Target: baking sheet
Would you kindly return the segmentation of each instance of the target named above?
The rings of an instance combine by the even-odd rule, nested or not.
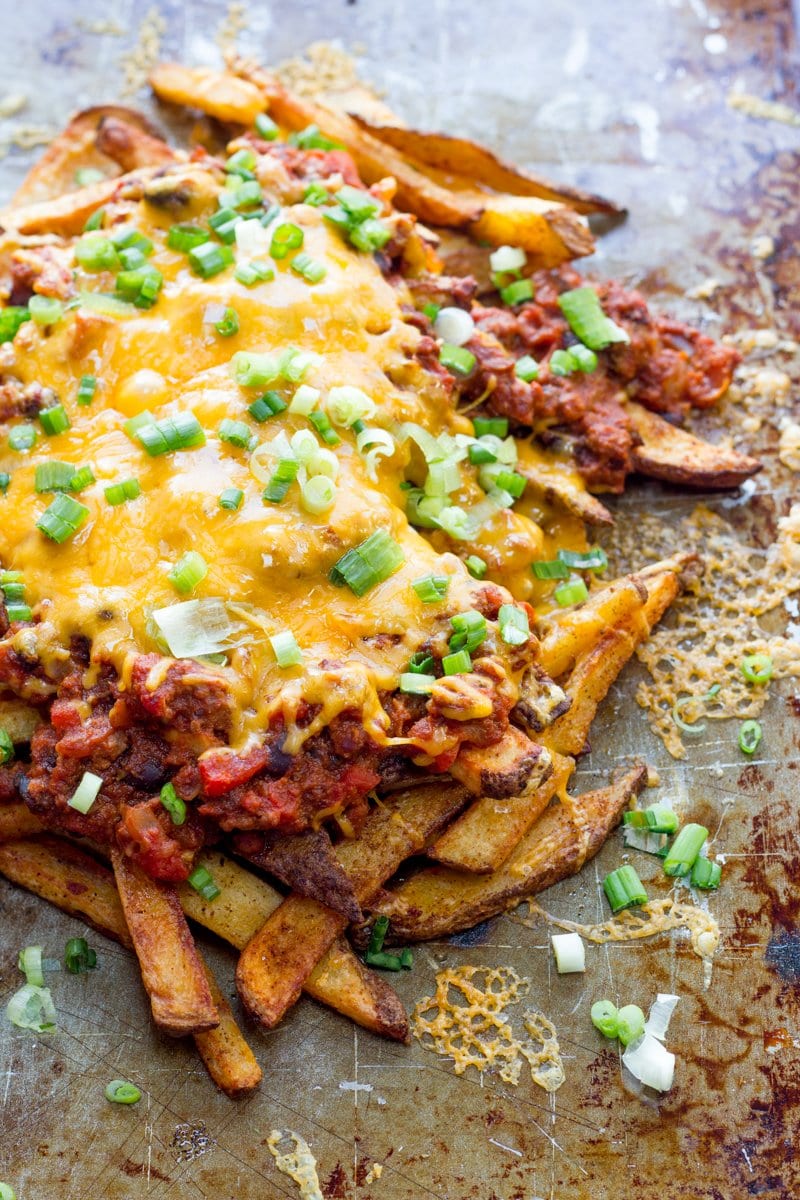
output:
[[[529,1001],[556,1022],[568,1077],[553,1102],[528,1080],[513,1088],[492,1075],[456,1078],[449,1064],[414,1045],[390,1046],[305,998],[271,1035],[249,1030],[266,1078],[258,1095],[237,1104],[217,1094],[191,1048],[154,1032],[132,956],[93,934],[101,969],[89,978],[52,977],[60,1032],[41,1038],[0,1023],[0,1175],[23,1200],[243,1198],[297,1196],[296,1186],[276,1171],[265,1142],[272,1127],[294,1128],[308,1140],[316,1157],[325,1200],[536,1200],[609,1200],[622,1194],[642,1200],[731,1200],[752,1195],[779,1200],[800,1196],[800,932],[799,842],[800,704],[789,685],[778,686],[763,719],[768,732],[757,760],[746,764],[736,748],[734,725],[715,725],[681,764],[669,759],[632,699],[639,667],[627,669],[604,706],[577,784],[586,790],[631,756],[645,756],[661,773],[663,798],[675,797],[717,833],[727,859],[723,890],[709,900],[724,934],[710,989],[703,991],[702,966],[681,935],[587,950],[586,976],[554,977],[545,926],[529,929],[505,916],[451,942],[421,946],[397,985],[408,1005],[432,991],[435,972],[445,963],[506,964],[533,980]],[[678,316],[699,318],[710,333],[760,324],[800,333],[797,201],[800,127],[748,118],[725,104],[731,88],[799,106],[796,24],[789,2],[706,4],[701,0],[598,0],[594,3],[500,0],[491,6],[447,0],[316,0],[312,3],[251,3],[239,48],[273,62],[323,36],[364,47],[364,71],[408,121],[482,138],[507,155],[628,203],[631,217],[605,235],[590,267],[640,286]],[[21,123],[55,131],[70,109],[117,98],[124,82],[121,56],[139,44],[140,22],[152,12],[163,19],[162,53],[189,62],[217,62],[216,35],[228,9],[216,2],[35,3],[4,6],[1,91],[29,96],[22,114],[0,122],[2,194],[8,196],[33,153],[9,143]],[[646,1005],[659,989],[682,994],[668,1041],[678,1053],[676,1086],[661,1102],[643,1102],[622,1090],[616,1049],[601,1046],[587,1016],[592,1000],[605,995]],[[18,987],[18,946],[39,941],[54,956],[81,927],[0,879],[0,1004]],[[580,875],[545,894],[549,912],[583,920],[603,919],[599,879],[620,861],[615,838]],[[788,507],[792,484],[786,473],[758,476],[751,508],[736,510],[746,536],[751,511],[767,527]],[[618,506],[624,520],[649,507],[678,517],[695,504],[674,491],[633,489]],[[133,1109],[106,1103],[102,1089],[118,1075],[135,1080],[145,1095]],[[232,994],[233,958],[203,936],[213,967]],[[710,304],[688,300],[685,293],[712,275],[721,283]],[[750,243],[759,234],[773,237],[776,252],[764,262],[753,258]],[[775,435],[765,428],[754,444],[774,452]],[[131,98],[165,123],[143,90]],[[374,1162],[385,1167],[378,1182],[365,1182]]]

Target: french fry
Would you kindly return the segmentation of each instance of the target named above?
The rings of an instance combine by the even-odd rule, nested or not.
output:
[[[0,699],[0,728],[4,729],[15,744],[29,742],[36,729],[41,723],[42,719],[38,710],[24,701],[15,697]]]
[[[553,679],[558,679],[570,669],[578,658],[595,644],[599,635],[610,626],[614,626],[644,607],[647,599],[647,588],[636,574],[619,579],[591,594],[583,605],[564,613],[549,613],[543,622],[539,635],[541,642],[539,663]]]
[[[18,838],[22,838],[42,832],[44,828],[38,817],[29,810],[25,804],[21,803],[0,804],[0,842]]]
[[[519,795],[537,788],[551,771],[550,755],[514,726],[510,726],[500,742],[487,747],[463,746],[450,769],[451,775],[475,795],[491,798]]]
[[[633,654],[637,645],[648,632],[642,611],[637,616],[619,626],[607,629],[593,647],[579,658],[568,680],[567,691],[572,700],[571,708],[541,735],[543,743],[555,754],[576,756],[585,749],[589,728],[598,708],[616,677]]]
[[[27,206],[58,198],[77,189],[76,174],[80,169],[95,168],[108,177],[120,175],[118,162],[113,155],[109,156],[97,142],[98,127],[106,120],[121,122],[131,129],[135,129],[152,141],[157,141],[154,131],[144,116],[135,110],[117,105],[105,105],[90,108],[75,114],[66,126],[50,144],[28,173],[12,199],[12,207]],[[159,160],[151,159],[149,165]]]
[[[194,1042],[211,1078],[220,1089],[231,1098],[239,1098],[253,1091],[261,1081],[262,1072],[251,1049],[240,1030],[229,1004],[207,964],[201,957],[202,964],[212,1000],[219,1015],[219,1025],[215,1028],[193,1034]]]
[[[96,138],[97,148],[120,167],[124,173],[142,167],[150,167],[160,163],[173,162],[178,157],[173,149],[160,137],[154,136],[139,124],[111,115],[103,117],[98,126]]]
[[[569,185],[557,183],[504,162],[488,149],[470,140],[446,134],[417,131],[405,127],[373,123],[357,114],[354,119],[363,130],[401,152],[449,176],[459,176],[497,192],[561,202],[581,213],[619,213],[624,211],[613,202]]]
[[[641,442],[631,450],[635,469],[644,475],[687,486],[709,488],[734,488],[762,469],[762,464],[756,459],[728,448],[706,442],[683,429],[679,429],[656,414],[635,403],[626,404],[626,411]]]
[[[237,970],[237,985],[246,1008],[264,1025],[272,1029],[296,1001],[311,971],[346,926],[346,919],[317,902],[292,894],[279,906],[243,950]],[[358,838],[340,843],[336,854],[351,879],[357,899],[362,906],[409,855],[419,851],[463,806],[469,794],[464,789],[444,783],[426,785],[391,796],[370,813]]]
[[[486,196],[482,201],[480,214],[470,226],[470,233],[477,241],[486,241],[496,246],[511,244],[521,247],[530,257],[529,266],[537,268],[553,267],[568,260],[591,254],[596,246],[587,222],[571,208],[532,196]]]
[[[114,873],[125,917],[139,962],[144,986],[150,998],[154,1020],[165,1032],[178,1036],[218,1027],[220,1018],[212,999],[204,969],[190,932],[175,888],[150,878],[116,849],[112,849],[111,856]]]
[[[171,103],[197,109],[221,121],[244,125],[252,125],[257,115],[265,110],[266,104],[261,89],[245,79],[232,74],[200,67],[191,68],[175,63],[162,63],[155,67],[149,78],[149,83],[159,98]]]
[[[51,233],[67,236],[80,234],[89,218],[96,209],[110,202],[117,194],[124,181],[124,176],[110,178],[91,184],[76,191],[22,207],[10,207],[0,211],[0,228],[23,235],[31,235]]]
[[[390,985],[363,965],[344,939],[337,939],[317,964],[304,985],[304,992],[379,1035],[402,1041],[408,1034],[407,1018],[401,1002]],[[283,897],[267,883],[220,852],[204,850],[197,861],[210,871],[222,892],[214,901],[207,901],[186,883],[179,890],[182,906],[189,917],[241,950],[282,902]]]
[[[531,793],[499,800],[484,796],[473,803],[425,852],[428,856],[446,865],[470,872],[487,873],[497,870],[511,853],[530,827],[538,818],[554,795],[564,789],[574,768],[574,761],[554,753],[552,774]]]
[[[0,842],[0,871],[4,876],[129,948],[133,946],[112,871],[76,846],[52,835]]]
[[[256,866],[278,879],[292,890],[315,899],[341,913],[350,921],[361,920],[361,912],[353,893],[352,885],[337,859],[328,833],[323,829],[309,829],[300,833],[288,835],[270,832],[257,836],[249,833],[233,838],[234,851]]]
[[[515,906],[522,900],[577,872],[600,848],[624,808],[646,783],[647,768],[637,766],[609,786],[549,807],[527,833],[500,870],[488,875],[476,875],[440,866],[425,868],[391,891],[381,893],[370,906],[373,913],[390,917],[390,941],[397,942],[443,938]]]

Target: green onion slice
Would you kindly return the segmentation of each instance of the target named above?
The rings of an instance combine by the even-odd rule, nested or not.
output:
[[[741,674],[747,682],[759,686],[766,684],[772,678],[774,671],[774,666],[772,658],[765,654],[752,654],[744,657],[740,665]]]
[[[82,937],[70,938],[66,943],[64,959],[66,970],[72,974],[81,974],[86,973],[97,966],[97,955],[95,950],[89,947],[87,940]]]
[[[582,579],[574,579],[557,587],[554,592],[554,597],[560,606],[565,607],[584,602],[588,597],[589,593],[585,583]]]
[[[683,733],[694,735],[703,733],[707,727],[705,722],[698,722],[688,723],[682,719],[681,712],[688,706],[697,703],[701,704],[714,698],[721,689],[721,684],[714,684],[706,693],[698,697],[688,696],[680,698],[673,706],[671,714],[674,722]]]
[[[583,344],[593,351],[601,350],[613,343],[628,343],[630,339],[626,331],[605,315],[597,293],[592,287],[583,286],[563,293],[557,301],[572,331]]]
[[[533,286],[530,280],[525,279],[515,281],[500,289],[500,296],[503,303],[512,306],[532,299],[534,294]]]
[[[161,803],[170,816],[173,825],[179,826],[185,823],[187,815],[186,803],[179,797],[173,784],[169,782],[161,787],[160,796]]]
[[[738,742],[740,750],[744,753],[750,755],[754,754],[762,739],[763,731],[761,724],[755,720],[748,720],[742,723],[739,731]]]
[[[717,862],[712,861],[705,857],[699,856],[692,865],[690,880],[691,885],[702,890],[715,890],[719,887],[721,879],[721,865]]]
[[[446,676],[463,673],[469,673],[472,669],[472,664],[469,652],[465,649],[461,649],[456,652],[447,655],[442,658],[442,668]]]
[[[244,496],[243,490],[236,487],[230,487],[223,489],[219,499],[219,503],[220,507],[227,510],[236,511],[241,507]]]
[[[62,404],[58,404],[42,410],[39,412],[39,420],[46,434],[53,436],[62,433],[69,429],[71,424],[65,409]]]
[[[412,587],[420,600],[424,603],[439,603],[446,597],[449,586],[449,576],[431,574],[412,581]]]
[[[14,749],[14,744],[7,730],[0,728],[0,764],[3,765],[13,760],[15,752]]]
[[[385,530],[377,530],[358,546],[348,551],[334,564],[329,573],[329,579],[336,586],[348,586],[356,596],[362,596],[377,584],[387,579],[403,564],[405,556],[401,548]]]
[[[517,377],[525,382],[532,382],[538,378],[538,363],[531,355],[525,355],[516,361],[514,370]]]
[[[32,320],[37,324],[44,326],[55,324],[63,317],[64,309],[62,302],[57,299],[40,295],[32,295],[29,301],[28,308]]]
[[[139,1101],[142,1095],[140,1089],[128,1081],[121,1079],[116,1079],[109,1082],[105,1089],[105,1096],[110,1102],[124,1104],[133,1104]]]
[[[6,1015],[10,1022],[18,1027],[30,1029],[40,1033],[55,1031],[56,1011],[49,988],[26,984],[11,997],[6,1007]]]
[[[468,571],[471,576],[479,580],[485,578],[488,568],[486,563],[483,559],[476,555],[469,555],[464,561]]]
[[[63,493],[59,493],[48,507],[41,515],[36,523],[36,527],[49,538],[59,544],[68,540],[82,527],[89,515],[89,509],[77,501]]]
[[[509,423],[507,418],[503,417],[476,417],[473,421],[474,430],[476,437],[480,438],[486,435],[490,435],[501,438],[505,438],[508,434]]]
[[[648,899],[647,894],[634,868],[627,864],[609,873],[603,881],[604,892],[614,913],[633,906],[639,906],[646,903]]]
[[[137,479],[130,478],[111,485],[104,489],[105,500],[112,506],[117,506],[136,498],[141,494],[141,487]]]
[[[505,604],[500,607],[498,615],[498,621],[501,637],[504,642],[511,645],[521,645],[527,643],[530,638],[530,629],[528,615],[525,610],[512,604]]]
[[[279,666],[285,668],[301,665],[303,660],[302,652],[293,633],[287,629],[269,637],[269,640]]]
[[[618,1011],[615,1005],[609,1000],[601,1000],[593,1003],[590,1014],[593,1025],[607,1038],[616,1038],[618,1031]]]
[[[207,902],[215,899],[222,893],[210,872],[203,866],[196,866],[188,877],[188,882]]]
[[[669,876],[685,876],[689,873],[703,846],[708,836],[708,829],[696,823],[689,823],[682,828],[675,838],[664,860],[664,871]]]
[[[617,1035],[621,1043],[626,1046],[641,1037],[645,1028],[645,1018],[642,1009],[636,1005],[626,1005],[619,1010],[617,1016]]]
[[[208,572],[208,565],[206,561],[198,552],[191,550],[184,554],[173,566],[167,576],[177,592],[182,595],[188,595],[206,576]]]
[[[19,952],[18,961],[18,968],[25,975],[27,983],[38,987],[44,986],[43,959],[43,948],[39,945],[32,945],[24,948]]]
[[[475,355],[463,346],[458,346],[448,343],[443,343],[440,349],[439,358],[442,365],[448,370],[463,377],[469,376],[477,362]]]
[[[83,407],[92,403],[98,384],[96,377],[92,375],[85,375],[81,377],[76,397],[76,402]]]

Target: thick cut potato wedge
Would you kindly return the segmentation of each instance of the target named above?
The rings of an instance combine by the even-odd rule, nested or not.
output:
[[[24,207],[10,207],[0,211],[0,228],[23,235],[52,234],[71,236],[80,234],[89,218],[96,209],[110,202],[117,194],[126,177],[121,176],[117,178],[108,178],[68,194],[30,204]]]
[[[105,105],[90,108],[77,113],[50,144],[28,173],[12,199],[13,207],[27,206],[58,198],[78,189],[75,174],[81,169],[94,168],[110,179],[120,174],[120,160],[97,142],[99,129],[106,121],[125,125],[132,140],[141,135],[142,143],[155,153],[158,147],[165,145],[143,115],[135,110],[117,105]],[[162,160],[158,156],[142,162],[148,166]]]
[[[190,932],[175,888],[151,879],[117,850],[111,850],[112,865],[125,917],[139,962],[144,986],[150,998],[154,1020],[165,1032],[178,1036],[218,1027],[220,1018],[212,999],[204,969]]]
[[[43,832],[44,828],[40,820],[22,803],[0,804],[0,842],[18,838],[23,838]]]
[[[221,121],[244,125],[252,125],[257,115],[265,110],[266,102],[260,89],[252,83],[229,73],[200,67],[192,68],[173,63],[161,63],[150,73],[149,82],[158,97],[171,103],[197,109]]]
[[[8,841],[0,844],[0,872],[10,880],[48,901],[63,911],[80,919],[129,948],[133,945],[112,872],[105,866],[76,846],[48,834],[40,837]]]
[[[442,133],[423,132],[399,126],[373,123],[356,114],[354,118],[362,129],[404,154],[455,178],[454,185],[458,189],[460,177],[494,191],[519,196],[530,196],[563,203],[581,213],[619,213],[624,211],[613,202],[571,186],[554,182],[529,171],[524,171],[503,161],[485,147],[469,140]]]
[[[574,767],[574,761],[554,753],[552,774],[530,794],[498,800],[488,797],[483,797],[470,806],[425,852],[428,856],[446,865],[473,872],[488,873],[499,868],[555,795],[565,788]]]
[[[157,164],[175,161],[177,156],[174,150],[161,138],[154,136],[137,124],[111,116],[106,116],[100,122],[97,130],[96,145],[100,151],[115,162],[125,173],[141,167],[151,167]]]
[[[607,629],[593,648],[578,660],[567,684],[567,691],[572,700],[572,708],[541,734],[544,744],[556,754],[576,756],[585,750],[590,726],[601,702],[624,666],[632,656],[636,647],[648,633],[642,613],[619,626]]]
[[[244,1005],[264,1025],[272,1029],[297,1000],[309,974],[347,924],[346,918],[317,902],[292,894],[282,903],[242,951],[237,971],[237,983]],[[359,838],[339,844],[336,854],[350,877],[359,903],[363,905],[408,856],[417,852],[452,819],[469,797],[465,789],[438,782],[393,795],[374,809],[366,821]]]
[[[317,964],[302,989],[313,998],[379,1035],[402,1041],[409,1035],[407,1017],[400,1000],[388,983],[364,966],[344,939],[337,939]],[[220,852],[204,851],[197,862],[211,872],[222,893],[213,901],[206,901],[188,884],[181,885],[179,892],[183,907],[188,916],[241,951],[283,900],[283,896],[267,883]]]
[[[252,1092],[261,1082],[262,1072],[251,1049],[239,1028],[229,1004],[207,964],[201,959],[212,1000],[219,1014],[219,1025],[215,1028],[194,1034],[194,1042],[211,1078],[220,1089],[231,1098],[239,1098]]]
[[[595,645],[598,638],[606,628],[613,626],[642,609],[647,599],[647,588],[636,574],[618,579],[602,589],[592,593],[587,601],[578,607],[562,613],[549,613],[543,622],[539,635],[541,640],[540,665],[553,679],[558,679],[571,669],[577,659]]]
[[[625,807],[646,783],[647,768],[636,767],[610,786],[549,807],[529,831],[500,870],[488,875],[477,875],[437,866],[423,869],[393,890],[382,893],[371,906],[372,912],[390,917],[390,941],[395,942],[441,938],[472,926],[507,909],[574,873],[599,850]]]
[[[463,746],[450,770],[451,775],[475,795],[490,798],[514,796],[534,791],[550,773],[551,765],[550,755],[514,726],[510,726],[500,742],[487,747]]]
[[[567,260],[591,254],[594,249],[594,239],[586,222],[571,209],[559,204],[534,197],[497,195],[485,197],[481,204],[481,215],[470,225],[470,234],[479,241],[486,241],[496,246],[508,244],[522,247],[530,257],[529,267],[542,268],[554,267]]]
[[[686,486],[708,488],[731,488],[737,486],[762,469],[762,464],[756,459],[733,450],[706,442],[685,430],[676,427],[656,414],[635,403],[626,404],[626,411],[641,441],[631,452],[636,470],[647,476]]]
[[[248,861],[275,877],[292,890],[317,900],[343,914],[350,921],[361,920],[361,911],[353,894],[352,885],[337,859],[329,836],[325,830],[309,830],[290,835],[267,833],[261,836],[246,834],[234,839],[234,850]]]

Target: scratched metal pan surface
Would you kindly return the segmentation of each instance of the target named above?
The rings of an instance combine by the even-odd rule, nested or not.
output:
[[[273,1127],[294,1128],[313,1147],[325,1197],[353,1200],[610,1200],[624,1194],[642,1200],[735,1200],[747,1196],[791,1200],[800,1190],[800,1031],[800,724],[790,688],[778,688],[765,713],[764,755],[745,767],[729,724],[694,742],[684,762],[670,760],[633,699],[638,667],[627,669],[600,713],[591,753],[581,764],[579,783],[585,789],[630,756],[645,756],[662,773],[662,796],[678,795],[714,830],[727,857],[724,888],[710,900],[724,935],[711,986],[703,991],[701,965],[681,935],[607,948],[587,947],[587,974],[558,979],[551,968],[546,931],[501,918],[451,942],[421,947],[398,985],[408,1006],[430,991],[441,964],[506,964],[532,979],[531,1003],[555,1021],[568,1075],[553,1104],[529,1081],[512,1088],[493,1075],[455,1077],[449,1063],[414,1045],[390,1046],[304,999],[275,1033],[249,1032],[266,1076],[257,1096],[237,1104],[216,1093],[191,1048],[154,1032],[132,956],[95,936],[101,968],[89,978],[53,977],[59,1032],[43,1038],[0,1024],[0,1178],[13,1185],[19,1200],[184,1200],[296,1196],[295,1184],[275,1170],[265,1140]],[[708,4],[701,0],[497,0],[490,5],[451,0],[285,2],[252,4],[239,46],[269,62],[322,37],[364,46],[364,70],[409,122],[479,137],[520,163],[534,164],[628,204],[630,217],[604,236],[591,268],[640,286],[670,311],[700,320],[714,334],[740,326],[774,325],[798,335],[800,126],[748,118],[725,104],[730,88],[798,105],[796,31],[789,0]],[[123,91],[122,54],[136,45],[139,23],[152,10],[163,17],[162,53],[191,62],[216,62],[215,35],[226,13],[216,0],[59,3],[32,0],[3,6],[0,91],[30,97],[22,116],[0,122],[0,142],[8,145],[18,121],[54,131],[72,109],[117,98]],[[616,1051],[602,1046],[588,1019],[591,1000],[606,995],[647,1003],[658,989],[682,995],[669,1040],[678,1053],[675,1088],[662,1101],[646,1103],[623,1090]],[[16,949],[35,941],[55,955],[80,926],[0,880],[0,1003],[17,987]],[[620,860],[619,836],[579,876],[546,894],[549,911],[590,921],[604,912],[598,880]],[[678,517],[695,503],[677,490],[632,488],[617,509],[626,521],[648,508]],[[765,474],[757,480],[754,500],[736,510],[746,533],[751,511],[771,525],[790,500]],[[8,196],[33,155],[11,144],[0,168],[3,195]],[[133,1108],[104,1100],[106,1082],[120,1076],[137,1081],[144,1098]],[[233,993],[233,959],[204,938],[215,970]],[[687,301],[684,293],[711,275],[721,282],[712,304]],[[761,234],[775,239],[775,253],[755,270],[749,246]],[[166,119],[142,91],[132,97],[163,124]],[[384,1165],[379,1182],[365,1182],[373,1162]]]

